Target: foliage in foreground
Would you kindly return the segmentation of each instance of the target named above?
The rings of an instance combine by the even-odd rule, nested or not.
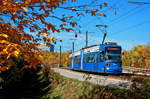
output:
[[[22,68],[30,68],[38,65],[41,64],[40,60],[36,60],[38,59],[36,57],[40,56],[38,47],[40,44],[39,42],[45,43],[47,46],[51,46],[52,43],[56,44],[56,38],[50,36],[50,34],[55,33],[68,32],[73,31],[75,26],[77,26],[79,22],[78,23],[74,21],[77,17],[85,16],[85,15],[89,14],[92,16],[99,16],[106,17],[106,15],[102,12],[105,8],[109,8],[110,9],[109,5],[105,2],[101,2],[100,4],[96,4],[95,6],[87,5],[78,6],[76,5],[72,6],[66,5],[64,4],[68,2],[72,5],[74,4],[71,4],[77,0],[0,0],[0,53],[0,72],[3,71],[7,70],[9,67],[13,66],[14,62],[12,61],[8,61],[8,58],[13,57],[18,58],[18,56],[22,55],[28,62],[28,64]],[[77,27],[81,27],[80,25]]]
[[[21,69],[21,65],[25,65],[26,63],[23,59],[19,59],[21,60],[16,61],[17,66],[15,66],[6,71],[1,72],[0,75],[1,79],[0,80],[0,94],[0,98],[3,99],[75,99],[103,99],[149,99],[150,97],[150,86],[149,82],[142,78],[135,78],[133,79],[133,83],[130,90],[121,89],[106,87],[89,83],[86,81],[82,82],[77,80],[66,78],[62,76],[61,76],[57,73],[53,72],[49,66],[50,65],[43,65],[43,68],[38,67],[30,69]]]
[[[14,60],[16,64],[17,65],[13,66],[7,70],[0,72],[0,99],[41,99],[49,92],[50,88],[50,86],[49,86],[51,82],[46,77],[41,71],[41,67],[39,66],[34,67],[36,68],[26,69],[22,69],[22,65],[23,66],[27,64],[24,60],[24,59],[20,57],[19,60]]]
[[[133,78],[133,83],[130,90],[114,88],[101,86],[100,85],[96,85],[89,83],[85,81],[83,82],[76,80],[63,77],[56,73],[53,73],[52,85],[52,90],[50,94],[49,95],[50,98],[61,99],[95,99],[149,99],[150,97],[150,83],[146,80],[143,78]]]

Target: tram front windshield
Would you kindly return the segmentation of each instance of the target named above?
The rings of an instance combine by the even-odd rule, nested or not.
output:
[[[119,47],[110,47],[106,48],[106,56],[105,54],[106,57],[105,58],[106,62],[121,62],[121,48]]]
[[[121,56],[119,55],[106,55],[105,60],[106,58],[106,62],[121,62]]]

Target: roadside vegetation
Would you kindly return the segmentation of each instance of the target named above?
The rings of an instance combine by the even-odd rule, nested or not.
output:
[[[114,88],[101,86],[99,85],[92,84],[86,81],[86,80],[82,82],[83,81],[80,81],[68,78],[61,76],[60,75],[56,73],[52,73],[50,79],[51,77],[52,84],[51,82],[51,87],[52,89],[48,95],[49,98],[52,99],[149,99],[150,97],[150,84],[146,79],[142,78],[133,78],[132,81],[133,83],[130,89],[129,90],[125,89]]]
[[[141,68],[149,68],[150,70],[150,46],[146,45],[137,45],[139,46],[135,46],[132,50],[122,52],[124,53],[122,57],[123,65],[124,66],[136,67]]]
[[[68,67],[70,63],[68,62],[70,62],[69,55],[71,53],[63,53],[62,51],[61,56],[61,64],[60,61],[60,53],[56,52],[42,51],[41,52],[41,56],[43,56],[39,58],[42,62],[43,63],[48,65],[52,67],[59,67],[57,66],[61,65],[61,67]]]
[[[48,52],[46,52],[46,57],[44,53],[44,55],[40,57],[38,57],[44,59],[41,61],[47,61],[47,63],[40,65],[30,69],[21,69],[24,65],[28,64],[21,55],[18,59],[12,58],[12,59],[16,64],[7,70],[4,71],[0,73],[0,98],[3,99],[149,99],[150,97],[150,85],[149,81],[144,78],[132,78],[133,83],[130,90],[120,89],[116,88],[106,87],[89,83],[86,80],[83,82],[77,80],[66,78],[54,72],[51,68],[52,64],[47,64],[48,62],[51,58],[48,58],[48,56],[51,57],[56,55],[49,56],[49,54],[52,55]],[[56,57],[58,57],[58,53],[57,52]]]

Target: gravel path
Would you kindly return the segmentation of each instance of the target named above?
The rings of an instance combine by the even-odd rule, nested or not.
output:
[[[106,76],[97,75],[91,74],[87,74],[79,72],[69,70],[57,68],[54,68],[54,71],[59,73],[60,75],[70,78],[76,79],[82,81],[88,80],[87,81],[92,83],[101,85],[106,86],[108,86],[116,88],[120,88],[129,89],[131,84],[131,81],[125,80],[114,78],[113,78]]]

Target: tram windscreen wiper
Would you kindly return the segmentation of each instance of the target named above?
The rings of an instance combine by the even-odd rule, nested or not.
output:
[[[121,56],[119,55],[106,55],[105,59],[106,57],[106,62],[121,62]]]

